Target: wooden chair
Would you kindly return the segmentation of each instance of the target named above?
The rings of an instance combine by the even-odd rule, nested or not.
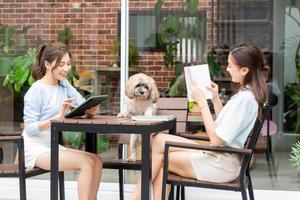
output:
[[[187,114],[188,102],[187,98],[159,98],[157,105],[158,110],[157,113],[159,115],[172,115],[176,117],[176,126],[177,132],[183,132],[186,130]],[[123,158],[123,144],[130,144],[130,135],[120,135],[118,150],[118,159],[116,159],[105,161],[105,159],[102,167],[112,169],[119,169],[119,190],[120,200],[124,200],[124,189],[123,170],[140,170],[141,166],[141,160],[137,160],[136,162],[129,161],[125,158]]]
[[[172,186],[180,186],[199,187],[217,189],[236,191],[241,191],[243,200],[247,200],[247,196],[246,189],[248,188],[249,195],[251,200],[253,200],[254,196],[253,191],[251,179],[249,171],[249,164],[259,135],[262,127],[262,123],[264,120],[269,110],[270,105],[267,104],[264,106],[262,119],[256,121],[253,129],[245,145],[245,149],[240,149],[225,147],[218,147],[198,145],[193,145],[181,143],[172,142],[168,142],[165,144],[164,163],[163,181],[162,192],[162,199],[165,199],[166,193],[166,185],[169,184]],[[237,179],[232,182],[224,183],[219,183],[204,181],[195,180],[186,178],[173,174],[168,171],[168,152],[170,147],[184,148],[208,151],[211,151],[223,153],[232,153],[240,155],[242,164],[239,176]],[[184,199],[184,193],[178,194],[178,192],[176,196],[178,200],[179,198]],[[173,199],[173,187],[171,187],[171,194],[170,198]]]
[[[3,177],[18,177],[19,179],[20,197],[21,200],[26,200],[26,180],[24,179],[31,177],[49,172],[49,171],[41,169],[36,167],[33,169],[27,170],[29,169],[25,169],[24,146],[24,141],[21,132],[11,131],[13,132],[7,131],[3,132],[0,132],[0,142],[13,142],[17,143],[18,147],[18,152],[16,158],[17,163],[11,164],[0,164],[0,178]],[[64,174],[63,172],[59,172],[59,179],[60,185],[59,183],[60,191],[60,199],[63,200],[65,199],[64,192]]]

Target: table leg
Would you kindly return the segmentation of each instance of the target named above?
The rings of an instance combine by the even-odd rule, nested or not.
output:
[[[151,150],[151,134],[149,133],[145,133],[143,134],[142,135],[142,157],[141,176],[141,199],[144,200],[151,200],[151,191],[152,181],[151,177],[152,173],[152,169]]]
[[[50,196],[51,200],[58,200],[58,168],[59,152],[58,154],[59,135],[63,133],[58,131],[57,131],[55,127],[51,127],[51,181]]]
[[[176,120],[171,121],[173,122],[172,127],[173,128],[169,129],[169,134],[173,134],[172,135],[176,134]]]
[[[86,133],[85,149],[88,152],[93,153],[97,153],[97,134],[95,133]]]

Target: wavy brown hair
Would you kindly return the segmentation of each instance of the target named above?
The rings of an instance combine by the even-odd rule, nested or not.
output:
[[[68,53],[71,59],[71,55],[68,48],[67,48],[65,44],[59,43],[52,43],[50,44],[44,44],[39,47],[37,51],[36,58],[36,63],[32,71],[33,79],[37,80],[41,79],[46,73],[45,60],[49,63],[54,63],[52,62],[56,61],[55,65],[52,70],[56,68],[60,63],[61,60],[64,55]]]
[[[252,44],[245,44],[243,45],[238,47],[234,49],[230,52],[230,54],[238,65],[241,67],[247,67],[249,70],[244,80],[243,85],[241,85],[241,89],[247,86],[248,85],[250,86],[253,93],[257,102],[258,102],[260,108],[263,108],[262,107],[266,100],[268,95],[268,91],[266,81],[264,77],[263,71],[265,67],[266,66],[264,57],[261,51],[256,45]]]

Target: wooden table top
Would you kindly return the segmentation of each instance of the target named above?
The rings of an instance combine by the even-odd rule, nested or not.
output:
[[[165,121],[135,121],[128,117],[129,118],[121,118],[116,116],[106,115],[97,115],[92,118],[68,118],[51,120],[51,123],[55,123],[74,124],[98,124],[121,125],[155,125],[163,123]]]

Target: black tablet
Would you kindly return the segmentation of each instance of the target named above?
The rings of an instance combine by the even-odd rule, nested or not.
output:
[[[90,97],[84,102],[77,107],[75,108],[65,115],[66,118],[70,118],[77,117],[85,115],[85,111],[90,108],[98,105],[102,102],[107,99],[108,96],[106,95],[101,95],[97,96],[94,96]]]

